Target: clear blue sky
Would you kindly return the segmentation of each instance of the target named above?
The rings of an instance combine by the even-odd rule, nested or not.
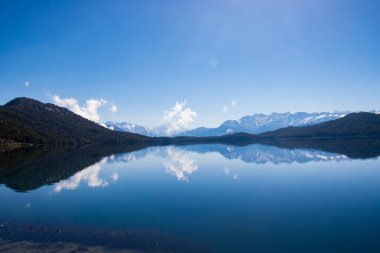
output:
[[[149,126],[159,125],[164,112],[178,102],[187,99],[187,106],[198,114],[194,126],[215,126],[227,119],[235,119],[248,114],[292,111],[305,111],[364,110],[380,109],[380,1],[324,0],[230,1],[126,1],[78,1],[74,0],[34,1],[0,0],[0,103],[2,104],[15,97],[26,96],[47,102],[51,102],[51,95],[58,95],[62,98],[74,98],[83,104],[89,98],[103,99],[118,106],[118,113],[112,113],[105,107],[100,109],[101,120],[124,120]],[[237,102],[235,106],[231,104],[232,99]]]

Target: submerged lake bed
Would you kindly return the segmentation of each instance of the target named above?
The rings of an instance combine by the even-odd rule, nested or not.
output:
[[[65,151],[20,151],[3,155],[0,173],[0,197],[2,201],[0,208],[0,249],[16,243],[23,249],[50,246],[56,250],[85,249],[90,252],[112,251],[147,252],[380,252],[380,161],[377,156],[358,158],[345,154],[305,148],[287,148],[258,144],[239,146],[216,144],[150,147],[133,151],[104,153],[96,150]]]

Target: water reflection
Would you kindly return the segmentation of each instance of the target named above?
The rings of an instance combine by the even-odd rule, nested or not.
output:
[[[68,179],[60,182],[55,185],[54,190],[55,192],[59,192],[64,189],[69,190],[76,189],[82,181],[86,183],[88,187],[105,187],[109,184],[106,180],[102,179],[99,178],[99,173],[103,165],[110,159],[112,160],[113,155],[109,158],[104,158],[99,162],[84,169],[82,171],[78,172]],[[118,176],[113,174],[111,177],[115,182],[118,178]]]
[[[199,166],[196,160],[192,158],[191,153],[199,154],[214,153],[222,155],[225,158],[231,160],[239,160],[247,163],[264,164],[268,163],[277,164],[305,163],[310,162],[342,161],[351,159],[344,155],[316,150],[298,149],[286,149],[258,144],[243,146],[231,146],[213,144],[209,145],[176,146],[152,147],[128,153],[113,155],[102,159],[98,162],[76,173],[68,179],[55,184],[54,191],[59,192],[64,189],[68,190],[77,189],[81,182],[92,188],[109,186],[107,179],[100,178],[99,174],[105,164],[124,164],[142,159],[148,156],[154,156],[160,158],[163,166],[166,172],[175,177],[178,181],[189,182],[190,175],[198,170]],[[223,172],[228,176],[235,180],[239,179],[239,174],[232,171],[227,165]],[[113,172],[109,177],[115,183],[119,178],[119,173]]]
[[[271,163],[275,164],[288,163],[303,163],[315,161],[319,162],[322,161],[340,161],[350,159],[345,155],[316,150],[300,149],[286,149],[273,146],[269,146],[258,144],[252,144],[254,145],[242,146],[207,145],[198,145],[183,147],[187,150],[203,154],[210,152],[216,152],[228,159],[237,159],[249,163],[262,164]]]
[[[109,183],[118,181],[120,176],[118,170],[108,171],[105,175],[101,175],[102,168],[107,164],[117,164],[121,165],[151,156],[161,159],[162,169],[167,173],[174,176],[178,181],[189,182],[192,174],[201,168],[198,164],[197,155],[210,153],[220,155],[226,159],[258,164],[283,164],[336,161],[342,161],[359,158],[374,158],[380,155],[380,140],[363,140],[359,142],[351,140],[345,141],[330,140],[312,141],[295,141],[260,144],[253,144],[245,146],[238,146],[218,144],[208,144],[184,146],[160,146],[143,148],[139,147],[116,148],[96,147],[84,149],[71,149],[67,150],[57,149],[52,150],[30,149],[0,154],[0,183],[16,191],[28,191],[36,189],[42,186],[54,184],[54,191],[59,192],[63,190],[76,189],[82,183],[92,188],[107,187]],[[230,168],[226,167],[224,171],[226,175],[230,175],[234,179],[238,179],[240,175],[231,172]]]
[[[100,173],[103,167],[107,164],[124,164],[142,159],[148,156],[156,156],[162,159],[162,163],[167,173],[174,176],[179,181],[189,182],[189,176],[198,169],[197,162],[188,155],[190,151],[171,146],[169,147],[152,147],[129,153],[114,155],[103,158],[98,162],[85,168],[82,170],[76,173],[68,179],[60,181],[59,183],[55,184],[54,192],[60,192],[63,190],[70,190],[77,189],[82,182],[90,188],[107,187],[109,183],[106,178],[100,178]],[[119,174],[115,171],[108,177],[115,183],[119,178]]]
[[[231,170],[227,165],[224,170],[225,174],[228,176],[230,176],[235,180],[239,179],[239,174],[236,172],[231,172]]]
[[[189,180],[189,175],[190,175],[198,169],[198,165],[197,164],[194,160],[190,158],[187,151],[171,147],[165,149],[164,155],[165,153],[165,159],[163,163],[166,169],[166,172],[170,174],[175,176],[179,181],[183,181],[188,182]]]
[[[37,251],[35,243],[43,244],[42,249],[62,242],[78,248],[69,251],[83,251],[83,247],[105,247],[101,250],[108,253],[110,249],[130,249],[140,252],[255,252],[308,252],[313,249],[317,252],[359,252],[363,249],[367,252],[379,252],[379,196],[380,176],[378,155],[380,151],[379,145],[373,142],[356,143],[323,141],[316,143],[309,142],[279,143],[275,145],[256,144],[244,146],[213,144],[185,146],[163,146],[132,150],[96,148],[61,150],[24,150],[0,155],[0,183],[11,189],[0,188],[0,195],[3,202],[0,206],[0,251],[12,241],[12,247],[24,247],[23,241]],[[20,194],[13,191],[32,191],[26,194]]]
[[[82,170],[100,162],[105,157],[111,157],[116,153],[124,153],[128,154],[131,151],[136,151],[142,148],[140,146],[114,147],[103,146],[99,147],[94,147],[74,149],[44,148],[35,148],[21,149],[13,151],[0,153],[0,183],[16,191],[23,192],[34,190],[46,185],[52,185],[71,177]],[[113,159],[107,159],[108,162]]]

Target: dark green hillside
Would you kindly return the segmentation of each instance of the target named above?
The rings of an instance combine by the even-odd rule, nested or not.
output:
[[[53,148],[41,146],[33,148],[22,148],[11,151],[0,152],[0,183],[16,191],[28,191],[36,189],[45,185],[53,184],[68,178],[77,172],[85,168],[98,162],[103,158],[119,152],[131,152],[142,148],[145,146],[135,145],[126,145],[122,147],[109,145],[94,145],[89,147],[84,147],[72,148],[74,147]]]
[[[149,142],[150,138],[140,135],[129,133],[123,133],[110,130],[105,128],[74,113],[67,109],[49,103],[45,104],[36,100],[25,98],[17,98],[0,107],[0,141],[7,142],[11,141],[21,143],[45,144],[62,145],[76,145],[99,144],[135,144]]]
[[[313,126],[297,127],[288,127],[268,132],[258,135],[259,138],[270,138],[274,139],[285,138],[335,138],[358,137],[380,137],[380,114],[362,112],[358,113],[351,113],[342,118]]]

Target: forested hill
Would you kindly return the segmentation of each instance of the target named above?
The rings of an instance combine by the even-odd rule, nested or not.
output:
[[[0,141],[3,142],[11,141],[21,143],[43,144],[66,145],[103,144],[137,144],[150,142],[150,138],[142,135],[127,133],[116,132],[103,127],[76,114],[67,109],[48,103],[45,104],[39,101],[28,98],[17,98],[0,107]]]
[[[259,138],[270,138],[274,139],[287,138],[335,138],[358,137],[380,137],[380,114],[364,112],[358,113],[351,113],[342,118],[312,126],[298,127],[288,127],[268,132],[258,135]]]

